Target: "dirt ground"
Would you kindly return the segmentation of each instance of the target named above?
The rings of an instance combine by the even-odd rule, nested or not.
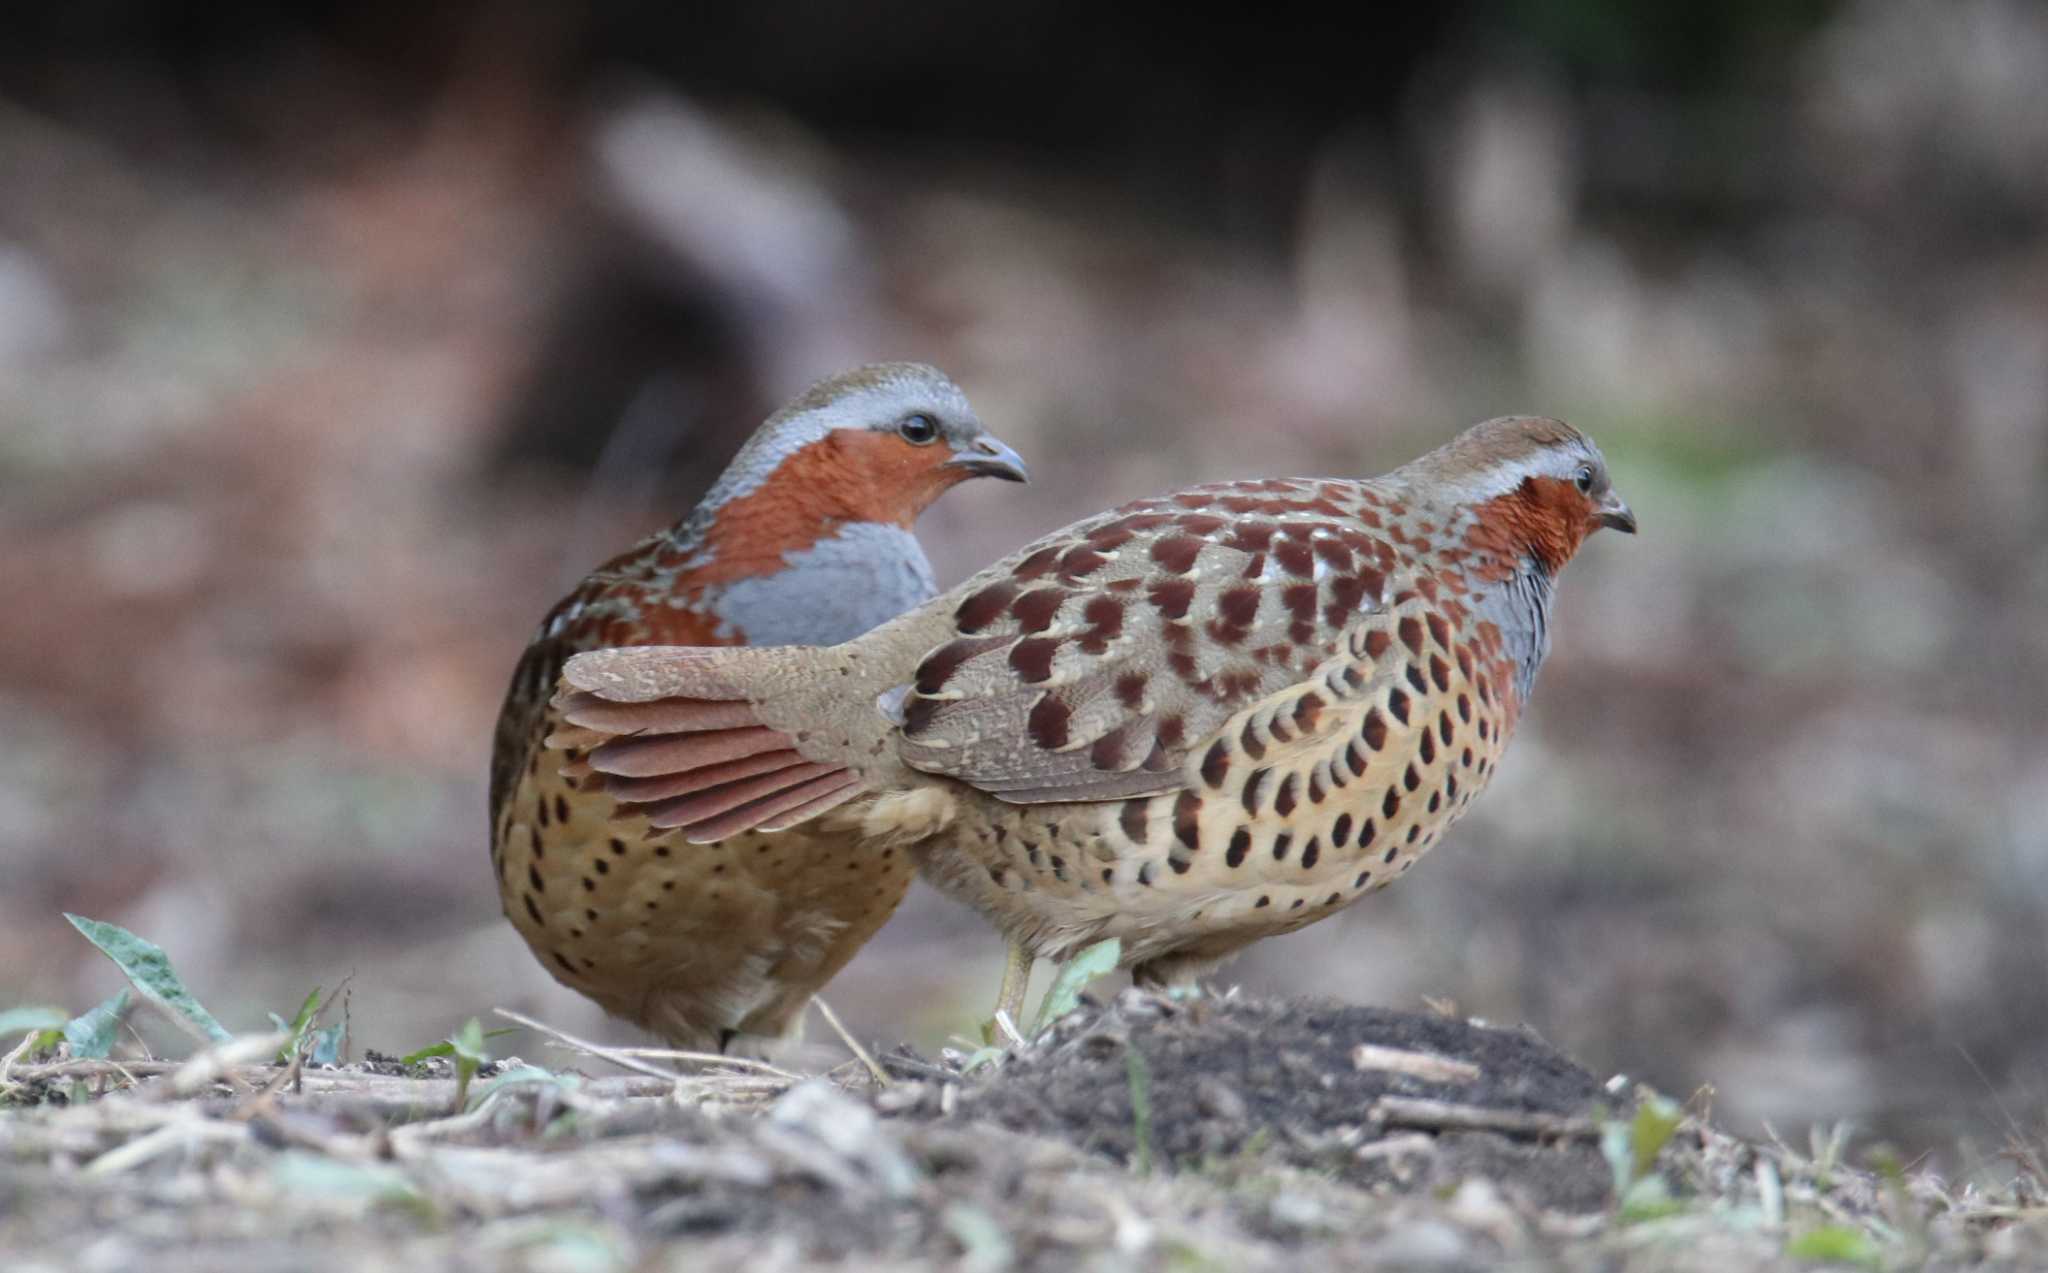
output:
[[[10,1065],[0,1083],[0,1254],[9,1270],[472,1268],[579,1270],[692,1268],[1249,1269],[1306,1267],[1793,1268],[1819,1263],[1972,1267],[2048,1260],[2048,1204],[2024,1162],[2011,1186],[1993,1195],[1890,1167],[1872,1173],[1849,1165],[1838,1144],[1802,1152],[1730,1138],[1690,1112],[1655,1156],[1654,1180],[1622,1193],[1615,1176],[1644,1094],[1594,1076],[1529,1033],[1444,1016],[1228,996],[1184,1003],[1134,991],[1070,1015],[1039,1041],[967,1070],[962,1057],[883,1052],[886,1086],[854,1062],[812,1079],[764,1070],[590,1078],[613,1068],[591,1054],[486,1066],[460,1112],[447,1061],[291,1070],[201,1061]]]

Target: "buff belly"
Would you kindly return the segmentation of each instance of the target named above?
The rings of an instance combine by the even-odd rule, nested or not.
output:
[[[635,817],[614,818],[611,798],[581,791],[553,770],[561,755],[538,751],[503,812],[497,832],[499,889],[505,913],[552,976],[609,1011],[688,1049],[763,1052],[799,1035],[806,1003],[888,919],[915,873],[906,852],[892,847],[859,847],[852,836],[811,828],[745,834],[715,845],[692,845]]]

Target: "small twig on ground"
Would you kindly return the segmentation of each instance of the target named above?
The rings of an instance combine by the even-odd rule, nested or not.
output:
[[[1486,1130],[1521,1135],[1595,1139],[1600,1132],[1592,1119],[1526,1111],[1518,1111],[1406,1097],[1382,1096],[1369,1109],[1368,1118],[1381,1125],[1425,1128],[1435,1130]]]
[[[511,1010],[496,1008],[493,1012],[502,1017],[543,1034],[567,1046],[627,1070],[659,1078],[674,1080],[685,1077],[675,1072],[638,1061],[631,1051],[610,1048],[577,1037]]]
[[[814,996],[812,1002],[840,1039],[867,1071],[879,1087],[886,1088],[892,1084],[893,1080],[868,1051],[847,1029],[826,1001],[820,996]]]

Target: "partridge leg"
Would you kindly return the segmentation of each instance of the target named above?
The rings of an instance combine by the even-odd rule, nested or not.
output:
[[[1021,944],[1013,941],[1007,945],[1005,966],[996,1007],[998,1013],[1007,1012],[1011,1023],[1021,1032],[1024,1028],[1021,1016],[1025,1001],[1031,972],[1035,961],[1033,955]]]

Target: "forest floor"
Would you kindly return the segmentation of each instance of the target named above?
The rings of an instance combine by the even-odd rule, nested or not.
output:
[[[1224,995],[1183,1002],[1133,990],[1076,1011],[1024,1046],[931,1058],[900,1050],[813,1077],[739,1065],[686,1075],[587,1076],[610,1060],[661,1069],[609,1050],[573,1051],[547,1069],[514,1058],[489,1062],[465,1083],[445,1057],[407,1065],[379,1056],[341,1067],[236,1063],[275,1053],[282,1036],[225,1043],[188,1062],[21,1062],[0,1067],[0,1255],[10,1270],[417,1268],[733,1268],[1200,1269],[1346,1267],[1670,1269],[2025,1266],[2048,1258],[2048,1204],[2037,1146],[2013,1145],[2011,1182],[1999,1190],[1950,1185],[1898,1162],[1848,1163],[1841,1138],[1817,1134],[1809,1147],[1746,1141],[1715,1130],[1706,1093],[1682,1107],[1619,1078],[1602,1080],[1528,1032],[1438,1015]]]

